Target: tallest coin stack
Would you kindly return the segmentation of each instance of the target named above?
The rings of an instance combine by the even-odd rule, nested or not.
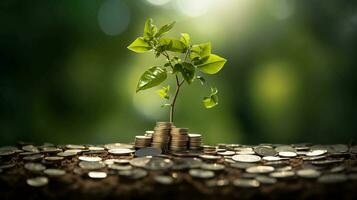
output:
[[[151,146],[157,148],[161,149],[164,152],[168,152],[168,150],[170,139],[170,132],[172,127],[174,127],[172,123],[170,122],[157,122],[155,128],[154,127],[154,132],[152,136],[152,141]]]

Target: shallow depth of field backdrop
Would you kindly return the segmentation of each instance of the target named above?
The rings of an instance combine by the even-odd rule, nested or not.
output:
[[[194,43],[211,41],[215,52],[228,60],[223,70],[209,79],[219,88],[220,103],[217,107],[206,111],[200,100],[210,91],[202,89],[198,82],[189,87],[184,86],[176,108],[176,126],[189,127],[192,132],[203,133],[205,143],[291,143],[304,142],[327,143],[347,143],[357,135],[357,80],[356,76],[357,46],[357,1],[265,0],[117,0],[41,1],[1,0],[0,5],[0,145],[12,144],[19,140],[24,141],[62,143],[92,143],[131,142],[135,136],[153,128],[156,120],[168,120],[168,110],[160,107],[163,102],[152,89],[135,94],[135,88],[140,75],[146,69],[162,61],[153,59],[152,53],[139,55],[127,50],[127,46],[141,34],[145,20],[151,16],[159,26],[174,20],[178,23],[169,35],[178,37],[181,32],[189,32]]]

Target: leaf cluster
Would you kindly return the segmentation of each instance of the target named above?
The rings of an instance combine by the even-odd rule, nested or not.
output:
[[[163,56],[166,58],[166,63],[161,66],[153,66],[145,71],[140,78],[137,85],[136,92],[157,86],[164,82],[168,77],[168,75],[174,75],[176,79],[178,88],[184,83],[191,84],[197,79],[203,86],[207,85],[203,74],[209,75],[218,73],[223,67],[227,60],[211,52],[211,43],[192,44],[190,36],[188,33],[181,33],[180,38],[164,37],[174,26],[176,22],[172,22],[159,28],[153,24],[153,19],[148,19],[145,23],[143,35],[135,39],[127,48],[137,53],[152,52],[156,58]],[[211,87],[210,93],[208,96],[204,97],[202,103],[207,108],[211,108],[218,104],[217,88]],[[170,99],[170,85],[157,91],[157,94],[164,99]],[[181,77],[182,81],[178,81]]]

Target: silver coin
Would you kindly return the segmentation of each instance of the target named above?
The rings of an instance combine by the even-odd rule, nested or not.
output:
[[[220,164],[214,163],[203,163],[201,166],[202,169],[216,171],[224,170],[225,168],[225,166]]]
[[[145,169],[150,170],[166,170],[172,167],[173,166],[173,162],[169,159],[165,158],[154,157],[152,158],[151,158],[149,162],[147,162],[144,166]]]
[[[39,172],[45,170],[46,168],[45,166],[39,163],[27,163],[24,165],[25,169],[30,170],[28,171]]]
[[[239,187],[250,188],[259,187],[260,185],[259,181],[258,181],[254,179],[244,179],[240,178],[242,179],[236,179],[233,181],[233,185],[237,187]]]
[[[284,151],[287,152],[285,151],[295,152],[296,151],[292,146],[286,145],[281,145],[283,146],[279,146],[275,148],[276,153],[277,152],[281,152]]]
[[[147,148],[142,148],[136,151],[135,154],[136,157],[154,156],[156,156],[162,153],[162,150],[157,148],[151,147],[145,147]]]
[[[266,161],[279,161],[287,159],[288,158],[283,158],[276,156],[264,156],[262,159]]]
[[[270,173],[274,171],[275,169],[274,167],[270,166],[253,166],[248,168],[247,167],[246,172],[251,173]]]
[[[103,151],[106,149],[104,147],[92,146],[88,147],[88,150],[95,151]]]
[[[23,157],[23,160],[29,161],[33,161],[42,160],[42,158],[45,156],[41,154],[34,154],[36,155],[32,155]]]
[[[30,178],[26,180],[27,184],[33,187],[39,187],[47,185],[49,181],[47,177],[45,177],[39,176],[41,177]]]
[[[66,148],[69,149],[85,149],[85,146],[81,145],[68,144],[67,146],[66,144]]]
[[[32,145],[27,145],[25,146],[24,147],[23,145],[22,150],[30,152],[39,152],[39,149],[36,147]]]
[[[336,166],[330,169],[330,172],[333,173],[337,173],[341,172],[345,170],[345,166],[339,165],[341,166]]]
[[[319,150],[313,150],[307,153],[306,152],[306,156],[312,157],[319,156],[323,155],[323,154],[327,153],[327,150],[321,149]]]
[[[320,176],[321,176],[321,172],[314,169],[301,169],[296,172],[296,173],[299,177],[306,178],[316,178]]]
[[[204,179],[213,178],[215,175],[213,171],[200,169],[190,169],[189,171],[189,175],[195,178],[200,178]]]
[[[133,167],[130,165],[123,165],[115,164],[112,164],[108,165],[109,170],[110,169],[117,170],[131,170]]]
[[[326,174],[319,177],[317,181],[320,183],[327,183],[325,184],[332,183],[339,183],[347,181],[347,176],[344,174]]]
[[[297,155],[297,153],[296,152],[288,151],[281,151],[277,154],[279,154],[279,156],[286,157],[290,157],[288,158],[292,157],[296,157]]]
[[[107,173],[106,172],[102,172],[92,171],[90,172],[88,172],[88,177],[95,179],[103,179],[107,177]]]
[[[258,155],[263,156],[274,156],[278,153],[271,147],[262,146],[258,146],[254,148],[254,150]]]
[[[140,158],[135,158],[130,161],[130,164],[135,167],[144,167],[151,159],[151,157],[138,157]]]
[[[131,149],[122,148],[120,149],[109,149],[108,152],[115,155],[127,155],[135,152],[135,151]]]
[[[97,162],[102,161],[102,158],[98,157],[94,157],[82,156],[77,157],[80,158],[78,159],[82,161],[93,162]]]
[[[294,176],[295,176],[295,172],[293,171],[275,171],[277,172],[273,172],[269,174],[271,176],[269,177],[278,178],[290,178]]]
[[[235,161],[240,162],[250,162],[248,163],[255,162],[259,162],[261,159],[262,158],[256,155],[235,155],[231,158]]]
[[[57,156],[50,156],[43,158],[47,161],[53,161],[51,162],[56,161],[60,161],[64,159],[63,157]]]
[[[103,162],[107,165],[114,164],[129,164],[130,162],[130,160],[126,159],[108,159]]]
[[[174,182],[174,178],[173,178],[170,176],[158,175],[154,177],[154,180],[158,183],[164,185],[172,185]]]
[[[261,183],[264,184],[274,184],[278,181],[276,180],[278,179],[270,177],[261,175],[260,176],[256,176],[255,179]]]
[[[225,156],[231,156],[235,155],[235,152],[233,151],[226,151],[222,152],[217,152],[218,155]]]
[[[65,152],[61,152],[57,153],[57,156],[66,157],[71,157],[77,155],[77,153],[75,152],[63,151]]]
[[[121,148],[126,149],[132,149],[133,147],[133,145],[120,143],[111,143],[113,144],[108,144],[104,145],[105,148],[109,150],[112,149],[123,149]]]
[[[65,175],[66,173],[66,171],[65,170],[57,169],[47,169],[43,171],[46,175],[54,177],[61,176]]]
[[[105,164],[102,162],[94,162],[82,161],[80,162],[79,163],[79,167],[81,167],[83,169],[92,170],[101,169],[105,167]]]
[[[16,152],[13,150],[1,150],[0,152],[0,156],[10,156],[15,154]]]

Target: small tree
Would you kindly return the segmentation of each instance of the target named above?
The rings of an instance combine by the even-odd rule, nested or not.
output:
[[[190,85],[195,79],[199,80],[202,85],[206,87],[206,82],[202,75],[198,75],[199,71],[205,74],[215,74],[220,71],[226,62],[226,59],[214,54],[211,54],[211,44],[210,42],[199,44],[191,44],[191,40],[189,34],[185,33],[181,33],[181,37],[179,39],[162,37],[173,28],[175,22],[170,23],[163,26],[159,29],[154,25],[152,19],[148,19],[145,24],[144,29],[143,36],[138,38],[128,46],[128,49],[138,53],[152,51],[156,58],[163,56],[165,57],[167,62],[162,66],[154,66],[145,71],[142,75],[137,85],[136,92],[157,86],[164,82],[167,78],[168,74],[174,76],[176,83],[176,89],[170,104],[162,105],[170,107],[170,112],[169,116],[170,122],[173,122],[176,101],[181,88],[185,82]],[[207,108],[212,108],[218,104],[218,91],[216,87],[211,87],[209,95],[203,98],[203,105]],[[157,91],[159,96],[170,101],[170,87],[169,85]]]

